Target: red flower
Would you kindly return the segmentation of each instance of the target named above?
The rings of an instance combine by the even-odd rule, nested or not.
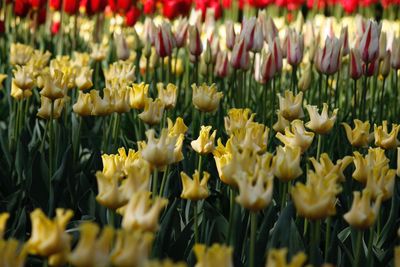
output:
[[[51,28],[51,32],[53,35],[57,35],[59,31],[60,27],[60,22],[58,21],[56,22],[52,22]]]
[[[263,8],[267,6],[273,2],[272,0],[248,0],[248,4],[254,7],[259,8]]]
[[[46,2],[43,0],[29,0],[29,3],[32,8],[36,10],[43,6],[45,6]]]
[[[346,13],[352,13],[357,9],[358,5],[358,0],[342,0],[341,5],[342,3],[343,9],[344,9]]]
[[[169,19],[173,19],[179,16],[186,16],[189,14],[192,3],[191,0],[165,0],[163,3],[163,15]]]
[[[136,23],[140,16],[141,12],[136,6],[132,6],[126,13],[125,18],[125,22],[127,26],[132,26]]]
[[[0,20],[0,34],[6,33],[5,32],[5,24],[3,20]]]
[[[153,14],[155,11],[156,5],[156,1],[154,0],[144,0],[143,3],[143,10],[144,14]]]
[[[232,0],[222,0],[222,7],[225,8],[230,8],[232,4]],[[244,4],[246,0],[241,0],[237,1],[239,2],[239,9],[241,9],[242,10],[244,6]],[[236,1],[238,0],[233,0]],[[258,0],[253,0],[256,1]]]
[[[126,13],[134,4],[135,6],[135,1],[131,0],[108,0],[108,3],[110,7],[113,12],[117,12]]]
[[[80,4],[80,8],[82,8],[88,15],[92,15],[96,13],[103,12],[105,8],[107,5],[107,0],[81,0]]]
[[[64,10],[64,11],[70,15],[73,15],[77,13],[79,9],[79,0],[63,0]],[[61,8],[61,0],[50,0],[50,8],[54,10],[60,10]]]
[[[15,0],[14,7],[14,11],[15,15],[22,17],[25,17],[27,14],[29,10],[29,2],[28,4],[27,0]]]
[[[196,9],[202,11],[202,16],[204,20],[206,14],[207,8],[210,8],[214,10],[215,18],[218,19],[222,14],[222,9],[219,1],[217,0],[197,0],[196,3]]]

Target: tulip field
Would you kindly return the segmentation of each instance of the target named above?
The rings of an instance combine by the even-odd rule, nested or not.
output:
[[[400,267],[400,121],[400,4],[399,0],[106,0],[0,0],[0,267],[47,266],[106,267],[300,267],[305,266]]]

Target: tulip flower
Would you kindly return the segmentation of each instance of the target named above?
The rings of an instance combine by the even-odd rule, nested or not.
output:
[[[203,46],[200,38],[200,34],[199,30],[197,26],[190,26],[189,29],[189,50],[190,54],[196,58],[196,62],[197,60],[203,51]]]
[[[273,170],[274,175],[282,181],[287,182],[295,179],[300,176],[303,172],[300,165],[301,155],[301,151],[300,147],[291,147],[289,146],[285,147],[279,146],[276,150],[276,154],[273,158],[272,164]]]
[[[203,155],[206,154],[212,153],[212,152],[214,148],[214,142],[216,134],[216,130],[215,129],[211,135],[210,136],[210,132],[212,128],[211,126],[204,126],[202,125],[198,139],[191,142],[191,145],[193,149],[194,150],[198,153]]]
[[[265,267],[302,267],[305,263],[307,259],[307,256],[303,252],[299,252],[295,255],[292,257],[291,262],[287,262],[287,255],[288,249],[286,248],[283,248],[279,249],[271,249],[268,253],[267,259]]]
[[[338,181],[340,182],[344,182],[345,181],[345,177],[343,173],[349,164],[353,162],[353,158],[350,156],[346,156],[342,159],[338,159],[335,164],[332,162],[327,153],[322,153],[320,156],[319,163],[314,157],[310,158],[310,160],[312,164],[317,175],[322,176],[320,177],[327,176],[332,173],[337,175],[336,176],[338,177]]]
[[[395,178],[396,174],[396,170],[390,169],[388,165],[378,168],[377,167],[369,169],[368,170],[367,180],[366,187],[371,193],[372,200],[376,200],[380,197],[382,197],[382,201],[388,200],[392,197],[394,190]]]
[[[121,114],[122,113],[126,113],[130,111],[129,98],[129,92],[127,88],[120,88],[119,90],[115,90],[113,96],[114,103],[113,108],[114,106],[114,111]]]
[[[2,213],[0,213],[0,240],[3,239],[4,234],[6,230],[6,225],[10,215],[8,214],[10,213],[4,212]]]
[[[350,52],[350,59],[349,74],[352,79],[357,80],[362,76],[363,72],[362,67],[361,56],[359,50],[357,49],[352,48]]]
[[[232,135],[236,130],[244,128],[251,122],[253,121],[255,114],[251,110],[247,108],[246,109],[242,109],[231,108],[228,112],[228,117],[224,117],[224,123],[225,129],[228,135]]]
[[[168,200],[164,198],[158,198],[150,199],[150,192],[143,191],[133,194],[123,212],[123,217],[121,225],[123,229],[130,231],[139,230],[147,232],[155,232],[158,227],[158,220],[162,209],[168,204]]]
[[[66,92],[67,87],[66,80],[63,73],[59,70],[55,69],[57,70],[54,70],[54,76],[49,76],[51,75],[46,74],[42,77],[44,82],[44,86],[40,92],[41,95],[50,99],[53,101],[60,98],[63,98]]]
[[[245,41],[242,37],[238,42],[236,42],[233,48],[233,49],[230,62],[232,67],[235,69],[239,69],[246,70],[250,67],[249,66],[250,59],[248,51],[246,51],[246,46]]]
[[[113,111],[113,104],[111,101],[111,93],[110,89],[104,89],[103,91],[104,95],[102,99],[101,96],[100,98],[99,91],[95,90],[91,90],[90,93],[92,104],[93,104],[92,115],[97,116],[103,116],[111,114]]]
[[[161,134],[159,139],[155,139],[155,130],[151,129],[146,131],[147,143],[141,143],[141,153],[142,157],[149,162],[152,166],[162,170],[166,166],[174,162],[174,153],[175,145],[177,141],[178,137],[176,136],[168,136],[168,129],[162,129]]]
[[[260,153],[265,151],[267,147],[268,141],[269,128],[262,124],[250,121],[245,125],[245,127],[234,130],[231,134],[231,140],[234,145],[242,149],[249,149],[257,153]]]
[[[236,34],[234,29],[234,25],[232,21],[228,20],[225,22],[226,38],[226,45],[229,50],[233,50],[234,46],[235,46]]]
[[[217,89],[215,83],[210,86],[209,86],[205,84],[198,86],[194,83],[192,86],[193,91],[192,100],[193,104],[195,107],[197,109],[204,112],[212,112],[218,109],[219,104],[220,100],[223,96],[223,92],[217,92]]]
[[[345,130],[347,138],[350,144],[354,147],[360,148],[361,147],[368,147],[368,145],[371,140],[370,129],[370,125],[369,121],[367,121],[363,122],[355,118],[354,123],[355,126],[353,130],[347,123],[343,122],[342,124]]]
[[[74,250],[69,254],[68,259],[69,263],[77,267],[91,266],[95,266],[104,267],[109,266],[109,255],[113,240],[113,229],[109,226],[105,226],[101,232],[102,233],[98,236],[100,230],[99,226],[94,223],[90,222],[86,222],[80,225],[80,236],[79,241]]]
[[[205,245],[201,244],[195,244],[193,250],[197,260],[195,267],[219,266],[229,267],[233,267],[233,249],[227,246],[218,244],[214,244],[210,247],[206,247]]]
[[[187,267],[186,263],[182,262],[173,263],[170,259],[166,259],[162,261],[155,260],[147,261],[144,267]]]
[[[13,77],[12,81],[16,86],[22,90],[32,90],[33,87],[35,83],[31,73],[29,73],[28,69],[24,66],[22,67],[18,65],[17,64],[16,69],[13,70],[14,77]]]
[[[367,23],[367,27],[362,36],[360,41],[359,48],[361,55],[362,60],[367,64],[368,64],[374,61],[378,58],[379,54],[379,37],[381,29],[381,25],[378,25],[378,23],[374,21],[369,20]]]
[[[391,56],[391,52],[388,50],[387,50],[383,58],[379,69],[379,73],[385,78],[389,75],[390,71],[391,64],[390,60]]]
[[[91,47],[91,53],[90,55],[93,60],[97,62],[101,62],[102,61],[106,58],[107,52],[108,51],[106,47],[104,45],[96,43],[93,43]]]
[[[78,90],[85,90],[90,89],[93,85],[92,78],[93,70],[88,67],[82,67],[79,71],[78,75],[75,78],[75,83]]]
[[[0,90],[4,88],[4,83],[3,85],[4,80],[6,80],[8,76],[5,74],[1,74],[0,72]]]
[[[345,56],[349,54],[350,50],[349,46],[348,31],[348,26],[346,26],[341,28],[340,38],[341,48],[341,52],[342,56]]]
[[[138,115],[141,120],[150,125],[154,125],[159,123],[161,120],[165,108],[164,104],[161,99],[158,98],[153,101],[153,99],[152,98],[148,98],[145,100],[145,104],[144,111]]]
[[[279,94],[278,93],[279,103],[279,110],[284,118],[290,121],[304,117],[304,113],[302,108],[303,98],[303,93],[299,92],[295,97],[292,91],[286,90],[283,96]]]
[[[287,59],[289,64],[293,66],[295,66],[299,65],[303,57],[304,44],[304,40],[302,35],[297,33],[293,30],[289,30],[288,34],[287,45]]]
[[[156,51],[159,57],[164,58],[171,55],[172,54],[173,44],[171,33],[168,24],[164,23],[162,25],[158,27],[157,32],[155,39],[155,45]]]
[[[189,25],[188,20],[185,18],[182,18],[178,19],[178,25],[175,32],[174,36],[176,43],[177,48],[181,48],[185,46],[187,40],[187,36]]]
[[[116,54],[118,59],[122,60],[126,60],[129,58],[130,54],[130,50],[129,50],[127,42],[124,35],[121,33],[114,33],[114,40],[116,48]]]
[[[139,84],[132,84],[132,87],[128,90],[130,90],[130,104],[131,108],[136,109],[143,109],[145,106],[146,100],[148,97],[148,93],[149,85],[147,84],[141,83]]]
[[[400,149],[398,146],[397,151],[397,165],[396,174],[399,178],[400,176]]]
[[[12,43],[10,47],[10,50],[9,61],[11,65],[19,65],[21,66],[26,65],[32,56],[34,51],[34,49],[30,46],[18,43]]]
[[[400,130],[400,125],[394,124],[392,124],[392,129],[390,133],[388,131],[388,123],[387,121],[383,121],[381,126],[374,125],[374,131],[375,145],[380,147],[384,149],[391,149],[395,148],[399,146],[400,142],[397,138],[399,130]]]
[[[217,147],[214,149],[213,154],[217,169],[220,178],[222,182],[231,186],[236,187],[237,187],[237,184],[235,179],[233,179],[232,174],[231,168],[229,166],[233,158],[231,145],[229,140],[227,141],[226,146],[223,145],[220,139],[218,139],[217,143]]]
[[[307,91],[310,87],[311,84],[311,80],[312,70],[310,65],[308,65],[302,74],[298,83],[298,88],[303,92]]]
[[[379,55],[378,57],[380,61],[383,60],[384,57],[387,51],[387,39],[386,32],[381,32],[379,39]]]
[[[264,60],[262,64],[262,71],[261,69],[262,80],[264,83],[269,81],[272,80],[276,73],[276,68],[274,56],[272,53],[268,53],[264,55]]]
[[[166,110],[171,109],[175,107],[177,99],[177,87],[173,84],[169,83],[164,90],[164,84],[162,83],[158,83],[157,86],[158,93],[158,97],[163,103],[165,107]]]
[[[291,191],[291,195],[298,214],[302,217],[312,220],[324,219],[335,214],[336,210],[335,206],[336,202],[336,196],[341,190],[340,186],[336,183],[337,178],[336,174],[331,173],[328,176],[322,177],[311,171],[308,172],[306,184],[297,182]]]
[[[70,240],[70,236],[64,231],[68,223],[73,216],[73,210],[56,209],[56,217],[52,220],[47,217],[41,209],[35,209],[30,215],[31,220],[32,224],[32,233],[29,239],[26,244],[28,250],[30,254],[48,257],[55,255],[62,252],[67,248],[69,248]]]
[[[379,64],[379,60],[378,58],[374,60],[369,64],[364,63],[362,67],[363,69],[363,74],[368,77],[370,77],[378,74]]]
[[[129,231],[121,229],[116,232],[116,239],[114,248],[111,253],[110,258],[113,266],[119,267],[134,266],[143,266],[148,259],[151,253],[151,249],[154,238],[153,234],[148,232],[134,231]]]
[[[318,112],[318,110],[317,106],[306,105],[306,108],[308,112],[310,117],[310,122],[306,123],[306,127],[314,131],[315,133],[320,134],[325,134],[329,132],[332,128],[336,120],[336,117],[338,109],[334,109],[331,116],[329,118],[328,113],[328,105],[325,103],[323,103],[323,109],[320,115]]]
[[[4,266],[22,267],[26,266],[26,260],[28,255],[27,248],[25,244],[21,244],[18,240],[11,238],[7,240],[1,240],[0,238],[0,261],[3,267]]]
[[[123,194],[120,194],[119,183],[119,179],[118,175],[114,175],[108,176],[103,173],[105,172],[100,172],[96,172],[96,176],[98,188],[98,194],[96,197],[96,199],[101,205],[114,210],[121,207],[126,204],[128,200],[126,198]]]
[[[11,85],[11,90],[10,94],[14,99],[19,100],[25,99],[30,97],[32,95],[32,91],[30,90],[23,90],[18,87],[13,81]]]
[[[355,166],[355,170],[352,175],[353,178],[359,182],[365,184],[367,181],[370,169],[381,169],[388,165],[389,159],[385,155],[385,151],[379,147],[377,148],[369,148],[368,153],[364,158],[359,152],[355,151],[354,153],[353,161]]]
[[[335,38],[331,38],[327,37],[325,41],[325,45],[323,49],[317,49],[315,56],[315,62],[317,70],[322,73],[329,75],[331,75],[337,72],[340,66],[341,52],[341,47],[339,39]]]
[[[276,134],[276,138],[277,138],[283,143],[287,146],[291,146],[294,147],[299,146],[301,149],[302,153],[303,153],[308,149],[312,142],[314,138],[314,133],[312,132],[308,132],[305,130],[303,121],[299,120],[295,120],[291,122],[291,127],[289,128],[290,127],[285,128],[285,134],[283,134],[279,132]]]
[[[273,40],[272,44],[270,44],[269,48],[273,56],[274,60],[274,65],[277,73],[281,73],[283,65],[282,52],[279,42],[279,38],[277,37],[276,36]]]
[[[366,229],[372,226],[379,215],[379,212],[381,204],[381,197],[378,197],[371,207],[371,193],[368,189],[364,189],[361,196],[360,192],[353,192],[354,197],[351,208],[348,212],[343,215],[344,219],[353,227],[359,229]]]
[[[236,198],[236,201],[243,207],[254,212],[256,212],[265,208],[269,205],[272,199],[273,189],[273,178],[274,178],[271,167],[272,155],[267,153],[258,158],[255,168],[252,173],[248,173],[243,171],[239,171],[233,176],[236,180],[239,190],[239,194]]]
[[[209,173],[204,171],[203,176],[200,181],[200,174],[196,169],[192,180],[186,173],[182,172],[181,173],[180,172],[183,189],[181,194],[181,198],[184,199],[188,199],[194,201],[195,201],[207,198],[209,196],[209,192],[207,186],[208,181],[210,177]]]
[[[277,117],[278,117],[276,122],[273,126],[274,131],[283,133],[285,129],[285,128],[290,127],[290,121],[286,120],[283,116],[281,111],[279,109],[277,112]]]
[[[109,66],[109,69],[105,70],[104,71],[105,76],[106,80],[106,86],[110,81],[117,80],[124,83],[128,83],[128,85],[129,85],[135,81],[135,65],[131,63],[123,61],[117,61]]]
[[[224,78],[228,75],[228,57],[226,53],[222,51],[219,51],[217,56],[214,71],[214,73],[217,77]]]
[[[64,107],[64,99],[59,99],[55,100],[53,104],[52,103],[53,101],[46,97],[42,96],[41,97],[41,105],[39,109],[38,108],[37,116],[44,119],[51,119],[49,118],[58,119],[61,115],[62,111]],[[52,112],[52,104],[53,106],[53,115]]]
[[[188,128],[181,117],[177,117],[175,123],[175,125],[170,118],[167,118],[168,132],[169,135],[174,136],[178,136],[187,132]]]
[[[391,59],[391,64],[392,68],[396,70],[396,71],[400,69],[400,37],[394,37],[392,42]]]

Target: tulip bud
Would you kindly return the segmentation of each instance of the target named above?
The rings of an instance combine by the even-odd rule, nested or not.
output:
[[[372,76],[377,74],[379,69],[379,60],[377,57],[376,59],[367,65],[366,63],[363,63],[363,74],[368,77]]]
[[[363,72],[362,67],[361,56],[358,49],[352,48],[350,52],[350,68],[349,66],[350,77],[355,80],[357,80],[362,76]]]
[[[380,67],[380,74],[384,77],[386,78],[389,75],[390,71],[390,64],[391,54],[390,50],[387,50],[384,57],[383,58]]]
[[[115,43],[116,47],[116,52],[118,59],[123,60],[125,60],[129,58],[130,52],[125,37],[124,38],[123,34],[119,34],[115,33],[114,36]]]
[[[383,60],[383,59],[385,56],[387,49],[387,43],[386,32],[382,32],[379,39],[379,60]]]
[[[311,84],[311,75],[312,73],[311,66],[307,66],[303,73],[302,74],[298,83],[298,88],[302,91],[304,92],[308,90]]]
[[[159,57],[163,58],[171,55],[172,53],[173,46],[172,39],[172,35],[171,37],[170,32],[168,29],[168,25],[164,22],[162,25],[158,27],[155,39],[155,45],[156,51]]]
[[[240,39],[240,41],[235,44],[232,52],[231,59],[230,61],[233,68],[236,69],[240,69],[245,70],[249,68],[249,63],[250,59],[248,51],[246,51],[244,39]]]
[[[236,36],[234,29],[234,25],[232,21],[228,20],[227,20],[225,24],[226,32],[226,45],[229,50],[233,50],[234,46],[235,46],[235,42]]]
[[[361,55],[362,60],[367,64],[371,63],[377,59],[379,55],[379,43],[380,25],[377,24],[377,22],[369,20],[367,26],[367,27],[361,38],[360,45],[359,43],[359,48]]]
[[[342,56],[344,56],[348,55],[350,50],[349,48],[348,31],[348,27],[346,26],[341,29],[340,40],[341,46]]]
[[[260,24],[256,22],[253,35],[253,43],[251,48],[249,49],[253,52],[257,53],[261,51],[264,45],[264,41],[262,29]]]
[[[197,60],[199,56],[200,56],[203,51],[203,48],[201,40],[200,35],[199,29],[195,26],[190,26],[189,31],[189,50],[190,54],[196,57]]]
[[[396,70],[400,69],[400,37],[396,37],[394,38],[393,39],[392,45],[391,60],[391,64],[392,68]]]
[[[207,66],[208,65],[212,63],[212,54],[211,50],[210,43],[211,42],[207,41],[206,49],[203,56],[204,60],[204,62]]]
[[[177,49],[185,46],[187,38],[187,35],[189,24],[186,18],[182,19],[180,19],[176,31],[174,35],[176,42]]]
[[[271,43],[274,39],[279,38],[279,31],[271,17],[268,17],[264,25],[263,32],[265,39],[266,42]]]
[[[188,199],[194,201],[195,201],[207,198],[209,196],[209,192],[207,187],[207,183],[210,177],[209,173],[204,171],[202,179],[200,181],[200,174],[196,169],[192,180],[186,173],[182,172],[179,174],[181,174],[181,178],[183,189],[181,194],[181,198],[184,199]]]
[[[217,77],[224,78],[228,75],[228,57],[226,53],[227,52],[220,51],[216,59],[216,63],[215,67],[214,72]]]
[[[152,48],[151,43],[149,39],[147,39],[147,41],[145,43],[143,50],[143,56],[148,60],[151,56],[152,52]],[[148,71],[147,69],[146,71]]]
[[[283,59],[282,50],[279,43],[279,37],[277,37],[273,39],[272,44],[269,45],[269,48],[271,52],[273,55],[275,68],[277,73],[281,73],[283,65]]]
[[[289,64],[293,66],[295,66],[299,65],[303,57],[304,43],[303,36],[292,30],[289,30],[288,38],[287,43],[287,59]]]
[[[262,71],[261,73],[262,77],[262,81],[265,83],[270,81],[271,80],[272,80],[276,73],[276,68],[274,56],[273,54],[268,52],[264,57],[264,60],[262,64]]]

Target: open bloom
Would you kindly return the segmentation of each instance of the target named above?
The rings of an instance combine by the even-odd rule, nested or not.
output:
[[[147,231],[151,232],[155,232],[158,227],[158,222],[159,216],[163,208],[167,205],[168,201],[167,199],[157,197],[153,199],[150,198],[150,192],[142,191],[133,194],[126,207],[124,208],[123,213],[122,225],[123,229],[130,231],[137,230]]]
[[[41,105],[39,109],[38,108],[37,116],[44,119],[51,119],[49,118],[58,119],[61,115],[62,111],[64,107],[64,99],[58,99],[54,100],[53,107],[53,115],[52,112],[52,106],[51,108],[52,102],[53,101],[46,97],[42,96],[41,97]]]
[[[21,244],[18,240],[11,238],[7,240],[4,240],[0,239],[0,263],[4,266],[22,267],[26,266],[26,259],[28,255],[27,247],[25,244]]]
[[[392,129],[390,133],[389,134],[388,127],[388,123],[385,119],[385,121],[383,121],[381,126],[374,125],[374,129],[375,145],[380,147],[384,149],[392,149],[397,147],[400,143],[400,141],[397,139],[398,133],[400,129],[400,125],[394,124],[392,124]]]
[[[273,126],[274,131],[283,133],[286,127],[290,127],[290,121],[283,117],[282,113],[279,109],[277,112],[277,120]]]
[[[266,150],[268,141],[269,128],[263,124],[251,121],[248,121],[244,127],[236,129],[237,130],[232,131],[230,140],[231,140],[233,144],[241,149],[250,149],[256,153],[260,153]]]
[[[228,135],[232,135],[236,130],[244,128],[251,122],[253,121],[255,115],[249,108],[243,109],[232,108],[228,110],[228,116],[224,118],[224,123],[225,129]]]
[[[216,130],[215,129],[211,135],[210,136],[210,132],[212,128],[211,126],[204,126],[202,125],[198,139],[191,142],[192,147],[197,153],[201,154],[205,154],[212,153],[214,146],[215,138],[216,134]]]
[[[373,168],[368,170],[368,175],[367,180],[366,187],[371,193],[371,197],[375,200],[382,196],[382,201],[388,200],[392,197],[394,189],[395,178],[396,174],[396,170],[390,169],[388,165],[381,168]]]
[[[195,267],[221,266],[228,267],[233,267],[233,249],[227,246],[218,244],[214,244],[210,247],[206,247],[205,245],[201,244],[195,244],[193,249],[197,260]]]
[[[30,73],[27,67],[23,66],[22,67],[18,65],[17,65],[15,70],[13,70],[14,77],[12,80],[13,84],[14,82],[16,86],[22,90],[31,90],[33,87],[35,83],[34,80],[34,76],[33,78],[32,73]]]
[[[302,267],[306,261],[307,257],[303,252],[299,252],[295,255],[292,258],[290,262],[291,263],[287,262],[287,254],[288,250],[287,248],[284,248],[280,249],[271,249],[268,253],[267,261],[265,267]]]
[[[354,123],[355,126],[353,130],[347,123],[342,123],[343,126],[345,130],[347,138],[350,144],[354,147],[367,147],[370,141],[370,125],[369,121],[367,121],[363,122],[355,118]]]
[[[190,178],[186,173],[182,172],[181,173],[181,179],[183,187],[181,198],[185,199],[189,199],[193,201],[204,199],[208,197],[209,196],[209,192],[207,186],[208,181],[211,175],[207,172],[203,172],[203,176],[201,180],[200,179],[200,173],[196,170],[194,174],[193,175],[193,179]]]
[[[4,234],[6,229],[6,225],[10,215],[8,214],[10,213],[5,212],[0,214],[0,240],[3,239]]]
[[[361,194],[358,192],[353,192],[354,197],[353,202],[351,208],[343,217],[352,227],[360,229],[365,229],[371,227],[374,223],[378,215],[381,204],[381,196],[374,202],[371,207],[371,193],[368,189],[364,189]]]
[[[173,84],[169,83],[164,90],[164,84],[163,83],[158,83],[157,86],[158,94],[158,98],[164,103],[165,109],[171,109],[175,107],[177,99],[177,87]]]
[[[279,131],[276,135],[276,139],[277,138],[283,143],[287,146],[291,146],[294,147],[299,146],[301,149],[302,153],[306,151],[308,149],[312,142],[314,138],[314,133],[312,132],[308,132],[305,130],[303,121],[299,120],[294,120],[291,124],[291,125],[290,129],[289,127],[285,128],[285,134],[279,133]]]
[[[129,98],[129,92],[127,88],[125,87],[121,88],[117,89],[119,90],[114,90],[113,95],[113,99],[114,103],[113,108],[114,106],[114,112],[120,113],[125,113],[130,111]]]
[[[319,163],[314,157],[310,158],[310,160],[313,166],[315,171],[318,175],[322,177],[331,174],[336,174],[338,178],[338,181],[342,182],[345,181],[345,177],[343,173],[343,172],[347,167],[351,162],[352,164],[353,158],[350,156],[346,156],[342,159],[338,159],[335,165],[329,157],[327,153],[322,153],[320,156]]]
[[[90,89],[93,85],[92,78],[93,70],[88,67],[81,67],[79,71],[75,78],[75,82],[76,86],[79,90],[85,90]]]
[[[98,225],[92,222],[86,222],[80,225],[80,236],[79,241],[75,248],[68,257],[68,262],[77,267],[94,266],[104,267],[109,266],[110,261],[109,256],[110,251],[113,241],[113,229],[109,226],[105,226],[99,236],[100,229]]]
[[[293,147],[287,146],[285,147],[279,146],[276,151],[276,154],[273,158],[272,164],[273,168],[274,175],[281,180],[287,182],[295,179],[300,176],[303,172],[300,165],[301,155],[301,147]]]
[[[359,182],[365,184],[367,181],[370,169],[375,169],[373,168],[381,169],[389,165],[389,159],[385,155],[385,151],[379,147],[377,148],[369,148],[368,153],[365,157],[357,151],[354,152],[353,163],[354,161],[355,169],[353,173],[352,177]]]
[[[337,183],[337,175],[332,173],[327,176],[322,177],[311,171],[308,172],[306,185],[297,181],[296,185],[291,189],[291,194],[298,214],[302,217],[313,220],[326,218],[335,214],[336,210],[335,206],[336,202],[336,196],[341,190],[340,186]]]
[[[42,76],[44,85],[41,91],[40,92],[41,95],[46,97],[52,100],[63,98],[66,92],[67,86],[66,76],[59,70],[55,69],[54,71],[54,75],[45,74]]]
[[[230,140],[228,140],[225,146],[222,143],[220,139],[218,139],[217,144],[218,144],[216,148],[214,149],[213,154],[217,169],[219,176],[219,177],[223,183],[227,184],[234,187],[237,187],[237,184],[235,180],[232,176],[232,171],[231,173],[230,168],[224,168],[227,166],[232,162],[233,155],[232,154],[232,149]]]
[[[138,84],[134,83],[130,89],[130,100],[129,98],[131,108],[136,109],[143,109],[145,106],[146,100],[148,96],[148,92],[149,86],[150,85],[142,83]]]
[[[154,125],[159,123],[160,122],[165,108],[164,104],[161,99],[158,98],[153,101],[153,99],[151,98],[147,98],[145,102],[145,104],[144,111],[138,115],[141,120],[150,125]]]
[[[194,106],[201,111],[206,112],[212,112],[216,110],[218,108],[220,100],[223,96],[223,92],[217,92],[217,89],[215,83],[210,86],[209,86],[205,84],[198,86],[195,84],[192,85],[193,92],[192,101]]]
[[[138,231],[128,231],[123,229],[119,229],[116,234],[115,246],[111,253],[110,258],[113,266],[119,267],[138,266],[143,266],[150,256],[152,244],[154,239],[153,233]]]
[[[312,130],[316,133],[321,134],[325,134],[329,132],[332,128],[336,120],[336,117],[338,109],[335,109],[330,117],[328,115],[328,105],[324,102],[322,111],[319,115],[317,106],[315,106],[307,105],[306,108],[308,112],[310,117],[310,122],[306,123],[306,127]]]
[[[281,113],[282,116],[286,119],[290,121],[304,117],[304,113],[302,108],[303,98],[303,93],[299,92],[295,97],[292,91],[286,90],[283,96],[279,94],[278,93],[279,103],[279,109]]]
[[[31,46],[22,44],[20,43],[12,43],[10,47],[10,56],[9,60],[11,65],[22,65],[20,66],[26,65],[28,61],[29,61],[33,54],[34,50]]]
[[[94,90],[94,89],[90,91],[91,101],[93,105],[92,113],[91,114],[95,116],[103,116],[111,114],[113,111],[113,106],[111,93],[110,89],[107,88],[103,90],[103,94],[104,92],[103,98],[101,98],[98,90]]]

